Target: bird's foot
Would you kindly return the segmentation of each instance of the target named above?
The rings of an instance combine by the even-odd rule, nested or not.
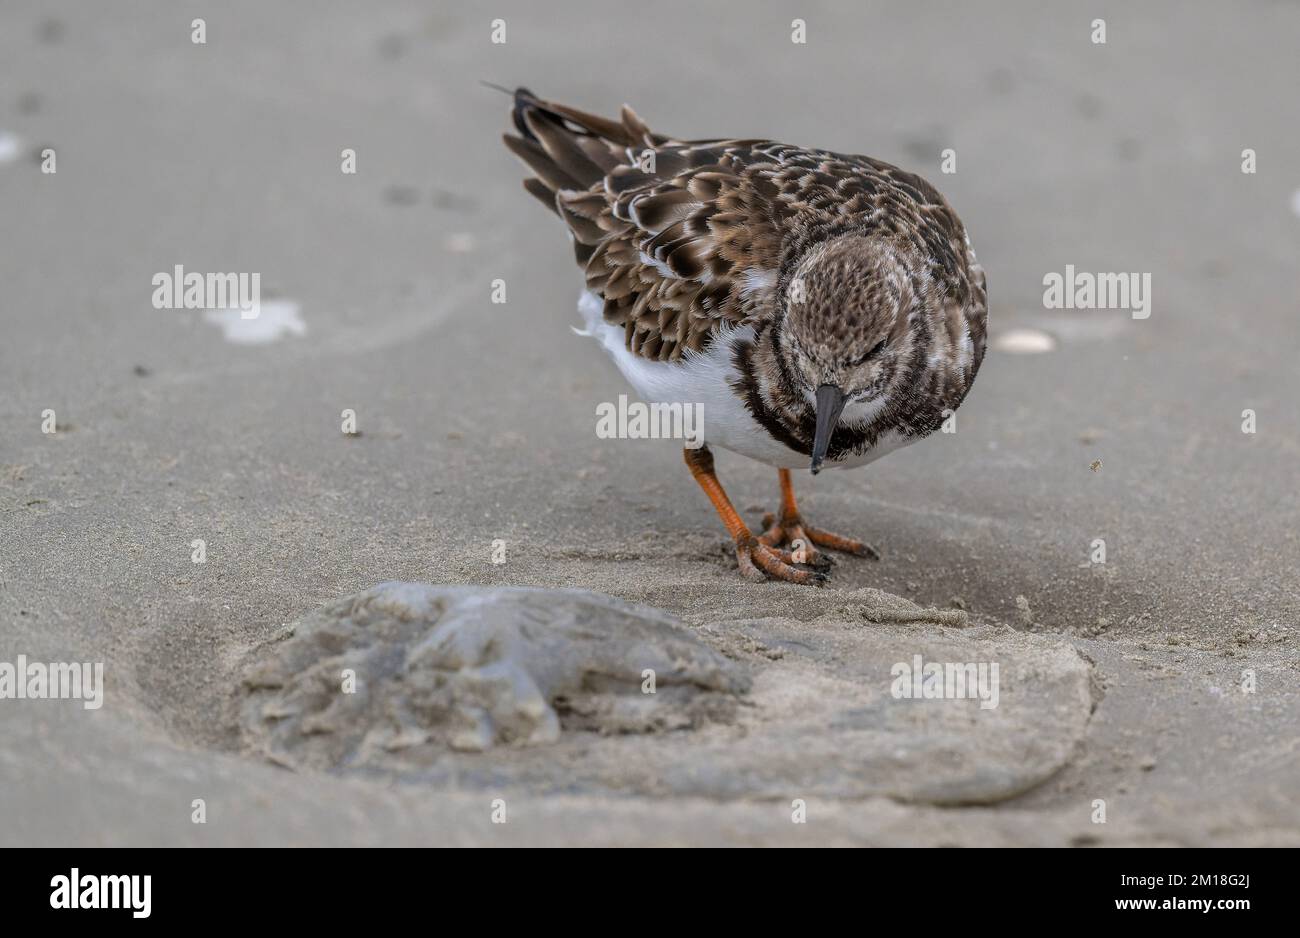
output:
[[[731,503],[716,476],[713,457],[707,446],[684,449],[684,459],[694,478],[713,504],[733,540],[740,572],[745,578],[760,582],[768,578],[806,585],[823,585],[827,579],[825,569],[800,567],[801,560],[792,552],[774,544],[764,543],[762,539],[753,535]],[[788,471],[782,470],[783,487],[789,491]]]
[[[766,530],[757,539],[769,548],[787,546],[795,563],[807,564],[824,573],[833,563],[833,557],[817,549],[823,548],[875,560],[880,560],[880,554],[874,547],[858,540],[820,529],[806,524],[798,514],[784,514],[779,518],[772,514],[765,515],[762,523]]]
[[[736,554],[740,572],[745,578],[755,582],[762,582],[770,578],[798,584],[821,586],[827,582],[829,565],[808,567],[800,566],[806,562],[798,558],[798,554],[780,547],[763,543],[761,538],[746,534],[736,540]]]

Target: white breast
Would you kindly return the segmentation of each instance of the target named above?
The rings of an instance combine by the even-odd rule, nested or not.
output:
[[[703,404],[703,441],[733,451],[777,468],[808,469],[809,457],[792,450],[772,437],[758,424],[732,388],[741,376],[734,363],[736,344],[754,340],[754,328],[746,326],[723,330],[705,352],[687,351],[678,362],[651,361],[633,353],[626,347],[624,328],[603,321],[603,300],[590,291],[583,291],[577,306],[587,328],[575,332],[598,340],[626,379],[646,403]],[[882,438],[874,449],[825,466],[846,468],[866,464],[912,441],[896,433]]]

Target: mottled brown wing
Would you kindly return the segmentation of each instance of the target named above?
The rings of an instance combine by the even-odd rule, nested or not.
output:
[[[638,154],[639,164],[616,167],[591,193],[556,198],[566,216],[594,217],[601,235],[586,266],[587,286],[605,298],[605,320],[624,326],[629,349],[645,357],[671,361],[687,349],[701,349],[722,326],[743,323],[763,305],[781,256],[783,204],[777,199],[752,142],[668,144]]]
[[[524,186],[561,216],[574,236],[576,257],[585,270],[588,288],[604,299],[604,319],[625,329],[627,348],[649,360],[676,360],[687,349],[704,349],[712,335],[725,325],[742,323],[763,301],[764,275],[775,270],[780,261],[782,217],[787,212],[768,176],[773,167],[761,141],[679,141],[652,133],[628,107],[618,123],[544,101],[520,90],[516,95],[515,122],[523,137],[506,136],[506,144],[538,174]]]

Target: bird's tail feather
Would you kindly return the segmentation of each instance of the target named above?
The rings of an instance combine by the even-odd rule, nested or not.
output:
[[[519,135],[503,134],[504,144],[536,174],[524,180],[525,189],[564,220],[574,237],[575,258],[585,265],[607,233],[598,226],[588,191],[618,166],[633,161],[638,148],[658,146],[669,138],[653,134],[632,110],[625,106],[617,122],[538,98],[523,86],[512,91],[492,85],[513,97],[511,120]],[[598,198],[596,208],[603,208],[604,202]]]
[[[550,205],[557,190],[587,190],[618,164],[628,162],[627,148],[658,145],[668,138],[653,134],[630,108],[624,107],[619,122],[541,99],[524,87],[513,90],[512,121],[519,135],[506,134],[503,138],[507,147],[536,173],[536,178],[524,181],[528,191]]]

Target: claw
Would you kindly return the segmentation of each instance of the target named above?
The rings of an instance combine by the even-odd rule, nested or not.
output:
[[[758,537],[760,543],[773,548],[789,546],[793,562],[804,564],[825,573],[835,565],[835,558],[824,551],[831,550],[871,559],[879,560],[880,556],[876,549],[862,542],[807,525],[797,514],[780,518],[770,513],[764,515],[762,522],[764,533]]]
[[[746,578],[753,579],[749,571],[758,572],[759,578],[768,577],[798,584],[820,586],[825,584],[829,578],[824,572],[795,565],[789,552],[766,545],[757,538],[752,537],[737,544],[737,557],[743,574]]]
[[[880,560],[880,553],[873,547],[863,542],[806,525],[803,525],[803,531],[812,542],[827,549],[875,560]]]
[[[810,565],[816,570],[824,575],[828,576],[836,563],[834,557],[829,554],[818,552],[811,561]]]
[[[712,455],[707,447],[685,449],[684,458],[693,476],[713,505],[734,541],[740,574],[751,581],[761,581],[770,578],[799,584],[821,586],[827,582],[833,559],[815,549],[817,545],[867,556],[880,556],[865,544],[802,525],[794,498],[788,470],[780,469],[783,496],[780,517],[768,514],[763,520],[766,531],[754,537],[736,511],[717,478]],[[786,545],[797,546],[793,552]]]

